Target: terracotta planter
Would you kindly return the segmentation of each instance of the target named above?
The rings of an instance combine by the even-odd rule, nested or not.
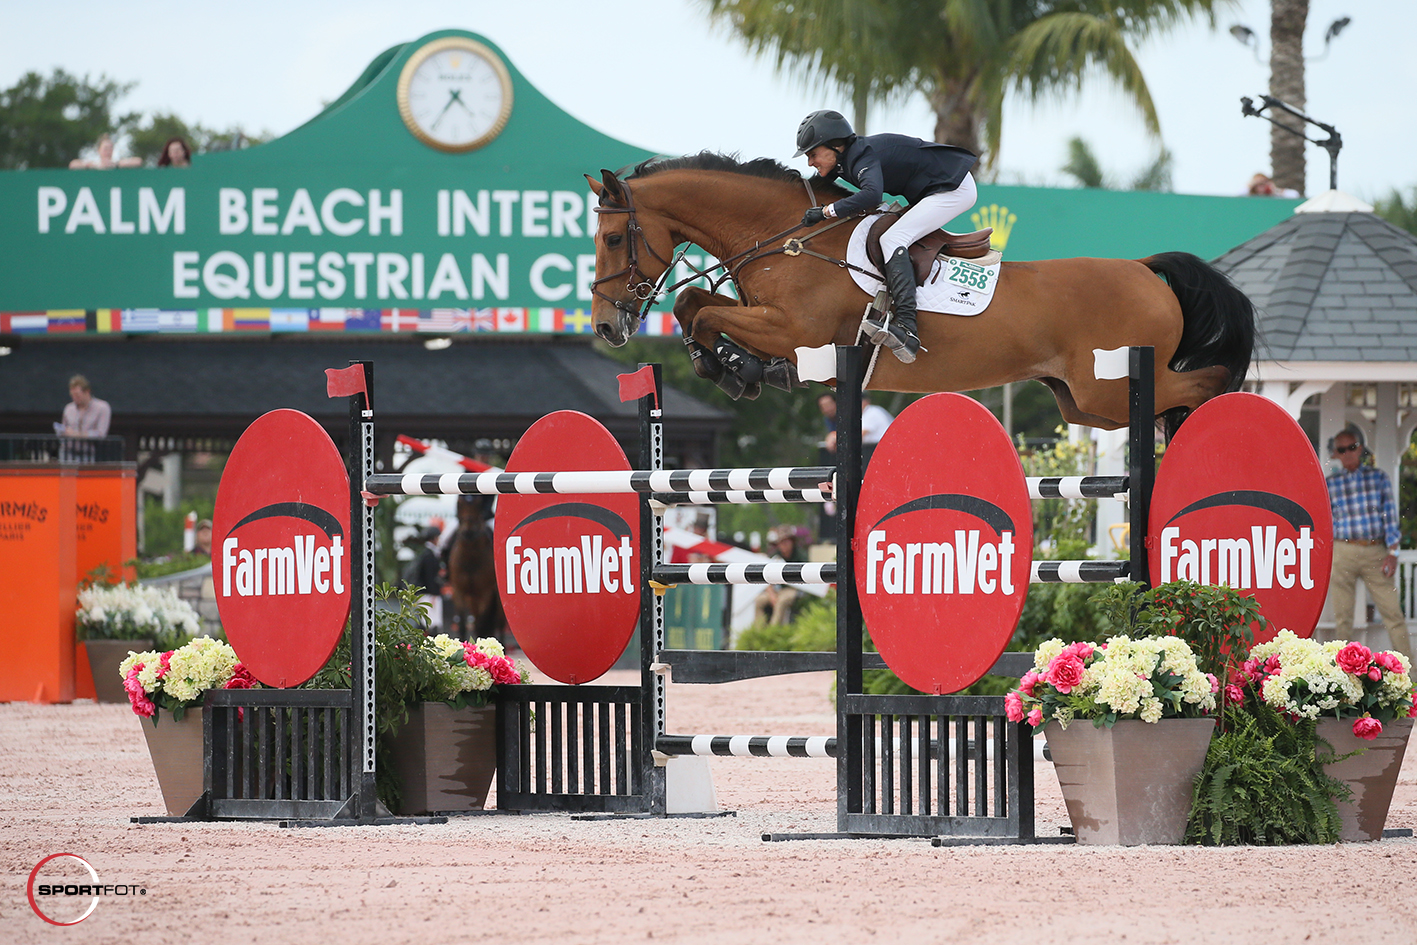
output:
[[[154,640],[149,639],[98,639],[83,641],[92,675],[97,703],[129,703],[119,672],[120,664],[133,652],[144,652],[152,649]]]
[[[496,768],[495,705],[455,710],[442,703],[424,703],[410,710],[408,721],[393,739],[392,763],[402,789],[398,815],[417,815],[437,811],[479,810],[484,807]]]
[[[1138,721],[1118,721],[1112,729],[1096,728],[1088,719],[1071,722],[1065,731],[1056,721],[1046,727],[1045,734],[1077,841],[1083,844],[1175,844],[1182,841],[1190,809],[1193,784],[1202,767],[1215,724],[1213,719],[1164,719],[1155,724]]]
[[[1358,738],[1352,734],[1352,720],[1322,719],[1317,722],[1317,737],[1333,748],[1333,756],[1343,759],[1324,766],[1329,775],[1348,784],[1352,791],[1351,797],[1337,805],[1342,823],[1341,841],[1369,841],[1381,839],[1387,815],[1409,737],[1413,728],[1413,719],[1403,718],[1384,725],[1383,733],[1371,741]],[[1359,752],[1348,759],[1341,757],[1352,752]],[[1322,758],[1325,750],[1320,745],[1319,752]]]
[[[182,721],[174,721],[169,713],[164,712],[155,726],[152,719],[139,717],[168,814],[175,816],[184,815],[203,793],[204,755],[203,730],[203,709],[199,706],[186,710]]]

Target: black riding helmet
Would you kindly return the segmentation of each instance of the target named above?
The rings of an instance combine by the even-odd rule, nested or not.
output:
[[[796,140],[798,148],[793,157],[801,157],[813,148],[833,140],[854,138],[855,133],[851,125],[840,112],[833,110],[817,110],[805,117],[799,125]]]

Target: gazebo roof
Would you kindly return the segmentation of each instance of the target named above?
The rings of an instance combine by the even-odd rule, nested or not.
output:
[[[1417,237],[1378,218],[1365,204],[1331,191],[1301,206],[1290,218],[1223,254],[1215,262],[1256,305],[1259,319],[1256,359],[1265,362],[1417,362]]]

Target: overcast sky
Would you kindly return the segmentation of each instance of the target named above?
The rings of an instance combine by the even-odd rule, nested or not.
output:
[[[404,0],[245,0],[235,3],[56,0],[0,0],[0,87],[9,87],[26,71],[58,68],[139,83],[122,105],[127,110],[168,111],[211,127],[288,132],[340,94],[381,50],[438,29],[462,27],[491,39],[538,89],[569,113],[610,135],[653,151],[678,154],[709,148],[790,161],[796,124],[808,110],[848,104],[831,91],[805,89],[747,54],[723,28],[710,26],[699,0]],[[1216,31],[1198,23],[1142,46],[1137,53],[1161,118],[1164,145],[1173,151],[1175,188],[1188,194],[1239,194],[1252,173],[1268,170],[1269,124],[1240,114],[1239,97],[1267,92],[1269,0],[1245,0],[1220,17]],[[1341,15],[1354,18],[1325,59],[1307,65],[1308,113],[1339,128],[1345,142],[1339,165],[1340,188],[1369,199],[1417,185],[1417,127],[1410,95],[1417,86],[1417,0],[1311,0],[1305,50],[1312,60],[1322,55],[1324,30]],[[1089,141],[1109,172],[1130,178],[1153,158],[1158,144],[1147,136],[1134,108],[1099,75],[1083,96],[1035,104],[1014,100],[1006,107],[999,182],[1062,186],[1066,141],[1077,134]],[[935,119],[918,95],[872,113],[869,129],[931,137]],[[1327,189],[1328,155],[1308,146],[1308,192]],[[1239,22],[1257,32],[1262,63],[1226,31]]]

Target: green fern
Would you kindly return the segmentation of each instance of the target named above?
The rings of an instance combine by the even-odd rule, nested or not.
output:
[[[1341,825],[1336,803],[1351,795],[1347,785],[1328,776],[1315,756],[1316,739],[1314,722],[1292,724],[1263,704],[1243,710],[1231,710],[1229,731],[1217,733],[1211,744],[1201,773],[1196,780],[1185,841],[1205,845],[1235,845],[1326,844],[1338,841]]]

